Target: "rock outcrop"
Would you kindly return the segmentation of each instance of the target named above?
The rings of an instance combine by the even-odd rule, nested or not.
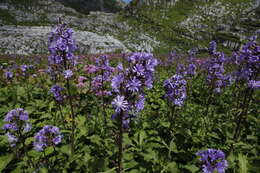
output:
[[[45,27],[27,27],[21,26],[17,27],[11,26],[4,26],[0,28],[0,38],[1,36],[0,45],[1,45],[0,50],[0,54],[17,54],[21,55],[42,54],[48,54],[47,46],[47,42],[49,34],[53,29],[53,28],[47,26]],[[108,35],[102,36],[95,33],[85,31],[81,31],[75,30],[75,38],[77,42],[79,48],[78,52],[85,54],[113,53],[114,52],[128,52],[129,50],[125,47],[123,43],[116,39],[112,36]]]

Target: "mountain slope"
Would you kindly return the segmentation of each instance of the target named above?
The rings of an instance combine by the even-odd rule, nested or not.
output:
[[[202,49],[206,47],[211,40],[216,40],[222,47],[226,51],[227,51],[239,48],[241,44],[248,36],[253,34],[256,30],[260,28],[260,17],[259,13],[260,9],[260,4],[259,0],[193,0],[171,1],[167,3],[163,0],[152,1],[146,0],[133,0],[125,10],[126,19],[142,32],[147,31],[165,44],[160,47],[158,51],[165,52],[173,48],[182,50],[186,50],[192,48],[197,47]],[[155,5],[150,3],[156,1]]]

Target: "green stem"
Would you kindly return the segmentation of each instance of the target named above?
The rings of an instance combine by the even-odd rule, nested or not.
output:
[[[119,148],[118,157],[118,166],[117,173],[121,173],[123,168],[122,167],[123,150],[123,121],[122,123],[123,119],[123,115],[124,115],[122,111],[121,112],[118,117],[118,128],[119,132],[118,143],[118,150]]]
[[[72,120],[72,126],[71,141],[71,153],[73,156],[75,148],[74,144],[75,130],[75,116],[73,107],[72,98],[71,92],[70,89],[70,83],[68,78],[66,81],[66,85],[68,93],[69,98],[69,102],[71,110],[71,117],[70,117]]]

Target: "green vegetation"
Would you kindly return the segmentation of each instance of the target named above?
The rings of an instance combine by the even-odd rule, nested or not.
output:
[[[158,53],[164,53],[168,52],[172,49],[188,50],[194,47],[205,48],[211,40],[215,40],[219,43],[222,43],[226,41],[231,41],[240,44],[240,38],[226,31],[226,26],[231,28],[233,31],[233,27],[237,25],[248,30],[248,35],[252,34],[259,26],[258,22],[242,22],[240,21],[242,17],[252,18],[249,16],[243,16],[242,12],[250,7],[251,0],[225,0],[219,1],[224,5],[220,6],[216,6],[219,11],[222,7],[226,9],[222,17],[218,17],[219,14],[212,15],[208,10],[211,5],[216,5],[216,1],[211,1],[207,2],[198,0],[192,1],[182,0],[184,1],[178,1],[174,6],[166,7],[162,5],[152,6],[131,7],[126,12],[126,16],[123,20],[129,21],[127,23],[138,31],[135,32],[144,32],[153,36],[165,44],[155,50]],[[194,21],[191,26],[184,26],[183,23],[188,17],[192,17],[193,15],[197,15],[200,17],[199,21]],[[218,32],[218,24],[224,25],[223,32]],[[198,31],[197,25],[206,26],[200,31]],[[230,53],[232,49],[228,50],[223,46],[220,48]]]
[[[0,20],[4,21],[3,22],[3,24],[15,24],[16,22],[15,18],[7,11],[9,10],[1,9],[0,10]]]

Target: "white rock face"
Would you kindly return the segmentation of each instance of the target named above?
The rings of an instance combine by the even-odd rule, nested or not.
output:
[[[0,29],[0,54],[16,54],[20,55],[41,54],[48,54],[47,46],[47,42],[49,34],[54,28],[48,27],[31,27],[17,26],[19,27],[11,26],[2,26]],[[90,54],[106,53],[121,52],[128,52],[129,50],[125,47],[123,43],[109,35],[102,36],[91,32],[84,31],[80,31],[76,30],[74,39],[75,38],[77,42],[79,49],[79,53]]]
[[[156,48],[160,46],[160,42],[153,38],[148,35],[141,33],[139,34],[133,35],[128,39],[124,41],[125,45],[131,49],[132,50],[140,52],[153,52],[154,50],[154,48]]]

